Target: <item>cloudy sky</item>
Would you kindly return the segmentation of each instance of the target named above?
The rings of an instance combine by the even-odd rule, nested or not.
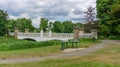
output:
[[[0,0],[0,9],[5,10],[8,12],[9,16],[9,18],[14,19],[25,17],[26,18],[31,18],[33,22],[33,25],[37,27],[38,27],[40,20],[41,16],[42,17],[49,19],[51,21],[60,20],[58,21],[70,20],[76,22],[74,21],[78,21],[82,22],[84,20],[82,20],[84,17],[84,13],[87,9],[87,7],[91,5],[91,6],[95,7],[96,3],[95,4],[96,0]]]

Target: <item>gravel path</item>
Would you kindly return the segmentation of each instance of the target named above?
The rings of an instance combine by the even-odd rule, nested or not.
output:
[[[66,58],[76,56],[82,56],[90,54],[90,53],[103,48],[113,44],[120,44],[120,42],[119,41],[109,40],[103,40],[102,43],[99,44],[91,47],[89,48],[87,48],[83,50],[74,52],[64,53],[59,54],[55,55],[48,56],[40,57],[28,58],[24,59],[26,58],[22,59],[23,58],[19,59],[6,59],[0,60],[0,64],[2,64],[6,63],[4,64],[9,63],[20,63],[29,62],[33,62],[42,60],[51,59],[55,59]]]

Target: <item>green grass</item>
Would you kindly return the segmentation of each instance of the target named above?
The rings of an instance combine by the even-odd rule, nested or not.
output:
[[[0,54],[0,59],[15,58],[27,58],[31,57],[44,56],[53,54],[60,53],[61,45],[60,41],[55,41],[57,40],[53,41],[55,40],[48,42],[49,41],[45,42],[42,42],[43,43],[42,45],[41,42],[34,42],[33,40],[33,42],[31,41],[18,40],[12,37],[6,37],[8,38],[4,37],[0,39],[1,44],[0,42],[0,48],[1,48],[0,51],[1,49]],[[80,47],[85,48],[86,48],[86,46],[88,47],[92,45],[94,45],[98,43],[99,43],[99,41],[93,42],[89,39],[81,39],[79,43],[79,47],[82,48]],[[37,43],[40,43],[39,45],[40,46],[34,47],[30,47],[33,46]],[[9,42],[11,43],[5,43],[6,41]],[[4,48],[2,47],[1,46],[3,46],[4,43]],[[32,44],[33,43],[35,44]],[[45,46],[42,46],[43,45]]]
[[[85,56],[81,57],[81,56],[76,57],[72,57],[64,59],[55,59],[57,60],[50,59],[42,61],[35,62],[25,63],[8,64],[0,64],[0,67],[34,67],[32,66],[39,67],[120,67],[120,59],[119,61],[120,57],[120,45],[111,45],[110,47],[102,49],[92,53],[93,54]]]
[[[88,38],[81,38],[83,39],[79,39],[79,47],[84,48],[86,48],[97,44],[101,42],[102,41],[98,40],[93,41],[92,39]]]
[[[1,37],[0,40],[0,51],[4,51],[13,50],[25,49],[32,48],[40,47],[49,46],[56,45],[60,44],[60,41],[56,40],[46,41],[37,42],[24,40],[18,40],[14,38],[10,37],[6,38],[7,37]]]
[[[41,47],[50,46],[57,45],[61,45],[61,41],[59,40],[43,41],[38,42],[32,41],[22,40],[18,40],[12,37],[1,37],[0,40],[0,51],[16,50],[25,49],[34,48]],[[95,44],[99,42],[97,39],[94,43],[91,39],[80,39],[79,42],[79,47],[83,48],[84,47],[88,47]]]
[[[30,63],[32,64],[28,63],[16,64],[4,64],[0,65],[0,67],[35,67],[33,66],[38,67],[120,67],[120,65],[118,64],[108,64],[93,62],[80,62],[80,61],[76,63],[76,62],[65,60],[49,60],[40,62]]]
[[[105,48],[101,50],[96,51],[91,54],[87,56],[82,56],[82,57],[80,56],[76,57],[72,57],[64,59],[58,59],[54,60],[50,59],[42,61],[32,62],[28,63],[24,63],[8,64],[0,64],[0,67],[120,67],[120,45],[111,45],[110,47],[106,48]],[[27,58],[39,56],[51,55],[56,54],[60,52],[59,50],[61,46],[60,44],[57,45],[47,46],[35,48],[27,49],[18,50],[6,51],[0,51],[0,59],[15,58]],[[86,47],[86,43],[87,45],[87,47],[95,44],[101,42],[99,41],[93,42],[89,39],[81,39],[79,45],[79,47]]]
[[[5,51],[0,51],[0,59],[14,58],[24,58],[37,57],[42,56],[51,55],[52,53],[52,55],[60,52],[60,45],[55,45],[53,46],[49,46],[36,48],[26,49],[19,50]]]

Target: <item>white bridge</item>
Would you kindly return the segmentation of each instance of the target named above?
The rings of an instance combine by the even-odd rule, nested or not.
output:
[[[20,39],[27,39],[25,38],[33,39],[37,41],[41,41],[52,40],[64,40],[73,39],[74,37],[74,33],[50,33],[52,34],[48,33],[41,33],[43,34],[39,33],[20,33],[20,32],[17,34],[17,38]],[[90,38],[93,36],[89,33],[85,33],[87,34],[82,34],[78,36],[81,38]],[[10,33],[10,35],[14,36],[14,33]]]

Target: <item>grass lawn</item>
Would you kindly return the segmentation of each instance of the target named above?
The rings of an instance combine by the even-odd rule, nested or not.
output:
[[[34,48],[24,49],[14,50],[0,51],[0,59],[4,59],[15,58],[23,58],[38,57],[43,56],[56,54],[62,52],[60,51],[61,47],[61,45],[59,42],[57,45],[47,46]],[[92,40],[88,39],[81,39],[79,43],[79,47],[85,48],[96,44],[100,42],[101,41],[92,42]],[[11,38],[7,38],[5,37],[0,40],[0,45],[2,43],[9,42],[13,42],[13,43],[17,41],[19,41],[15,39],[10,37]],[[9,43],[8,44],[9,46]]]
[[[116,44],[110,46],[110,47],[102,49],[92,53],[91,55],[80,57],[81,56],[75,57],[73,57],[65,59],[58,59],[54,60],[50,59],[42,61],[35,62],[25,63],[8,64],[1,64],[0,67],[35,67],[33,66],[38,67],[120,67],[120,45],[114,45]]]

